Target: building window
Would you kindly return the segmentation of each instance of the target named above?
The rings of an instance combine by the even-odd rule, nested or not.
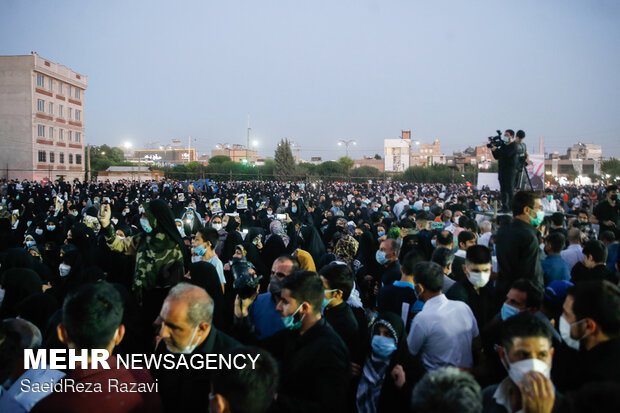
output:
[[[68,85],[68,93],[69,97],[71,97],[72,89],[71,85]]]
[[[37,102],[37,110],[40,112],[44,112],[45,110],[45,104],[44,100],[40,99],[38,99]]]
[[[59,81],[58,84],[58,92],[59,94],[63,94],[63,86],[62,82]]]
[[[55,156],[54,152],[50,152],[49,155],[49,157],[50,163],[54,163],[55,161]]]
[[[75,112],[75,120],[80,121],[81,119],[81,111],[76,109]]]
[[[75,132],[75,142],[80,142],[81,140],[81,132]]]
[[[44,87],[44,76],[41,74],[37,74],[37,86]]]
[[[48,110],[49,114],[52,114],[53,116],[53,104],[51,101],[48,105]]]
[[[77,164],[81,164],[82,162],[82,155],[80,154],[76,154],[75,157],[75,163]]]
[[[72,108],[68,108],[68,119],[72,119]]]
[[[63,109],[64,109],[63,105],[59,105],[58,113],[59,117],[63,117]]]
[[[45,126],[43,125],[38,125],[38,137],[45,137]]]
[[[49,129],[49,138],[52,139],[53,139],[53,127],[50,126]]]
[[[41,162],[46,162],[46,152],[44,151],[38,151],[38,161]]]
[[[53,88],[53,81],[50,77],[48,80],[48,89],[51,91]]]
[[[76,99],[80,99],[80,89],[76,88],[75,89],[75,97]]]
[[[72,131],[68,131],[68,141],[72,141]]]
[[[68,157],[68,162],[69,164],[73,164],[73,154],[69,154]]]
[[[64,139],[64,131],[63,129],[59,129],[58,139],[61,141],[65,140]]]
[[[64,153],[59,153],[59,163],[64,164]]]

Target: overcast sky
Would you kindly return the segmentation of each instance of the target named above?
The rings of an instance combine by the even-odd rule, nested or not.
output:
[[[344,149],[336,145],[338,139],[357,139],[358,146],[349,150],[353,158],[383,152],[383,138],[398,138],[401,130],[412,130],[413,138],[427,143],[439,138],[444,153],[482,143],[498,129],[525,129],[531,152],[538,152],[538,137],[543,136],[546,152],[563,152],[576,141],[602,143],[605,156],[620,156],[620,0],[430,1],[349,0],[311,1],[127,1],[49,1],[1,0],[0,5],[0,55],[37,53],[89,77],[85,108],[86,138],[89,143],[117,145],[128,140],[137,148],[152,140],[164,145],[172,139],[192,137],[200,152],[209,152],[217,142],[245,144],[248,112],[251,116],[252,138],[260,142],[259,153],[273,157],[275,143],[282,137],[290,137],[301,146],[301,157],[320,156],[325,160],[344,155]]]

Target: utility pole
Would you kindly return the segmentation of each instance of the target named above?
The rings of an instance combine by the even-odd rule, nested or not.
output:
[[[189,163],[191,159],[191,154],[190,156],[191,150],[190,152],[191,148],[191,136],[188,136],[188,163]]]
[[[346,156],[348,159],[349,155],[348,150],[350,144],[356,145],[357,143],[354,139],[348,140],[344,140],[340,139],[338,143],[339,146],[345,145],[346,149]]]
[[[90,181],[91,176],[91,172],[90,155],[91,148],[90,144],[87,144],[87,149],[86,158],[87,158],[86,162],[87,166],[86,179],[88,181]]]
[[[250,130],[251,132],[250,123],[250,115],[248,112],[248,120],[247,135],[246,154],[246,165],[250,166],[249,165],[249,155],[250,135]]]

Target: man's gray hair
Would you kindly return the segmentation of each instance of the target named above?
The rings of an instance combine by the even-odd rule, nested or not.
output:
[[[481,230],[483,231],[487,231],[487,232],[492,230],[492,223],[489,221],[483,221],[480,225]]]
[[[179,283],[170,290],[166,299],[175,301],[177,300],[186,302],[188,307],[187,312],[187,317],[188,323],[194,327],[204,322],[210,325],[212,324],[214,307],[214,303],[210,296],[203,288],[187,283]]]
[[[400,245],[397,239],[389,238],[388,238],[383,242],[387,242],[389,245],[391,250],[395,252],[396,256],[398,257],[400,253]]]
[[[412,404],[416,412],[425,413],[429,412],[440,413],[456,412],[465,413],[478,413],[482,412],[482,401],[481,388],[471,374],[462,371],[455,367],[444,367],[427,373],[417,384],[414,389],[412,395]]]

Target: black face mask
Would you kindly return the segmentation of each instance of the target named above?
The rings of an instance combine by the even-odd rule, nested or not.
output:
[[[617,201],[618,199],[618,195],[616,194],[612,194],[610,198],[613,201]]]

